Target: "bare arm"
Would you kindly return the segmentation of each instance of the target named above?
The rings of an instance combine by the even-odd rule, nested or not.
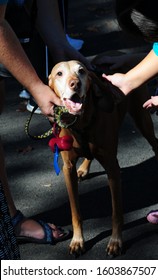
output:
[[[26,87],[36,100],[43,113],[50,116],[53,113],[52,108],[54,102],[58,105],[62,105],[60,101],[55,95],[52,90],[41,81],[37,75],[36,72],[30,62],[22,48],[17,37],[7,22],[4,18],[5,15],[6,5],[0,5],[0,63],[2,63],[23,86]]]
[[[0,6],[0,62],[4,64],[7,69],[11,72],[18,81],[24,84],[27,88],[32,86],[32,80],[37,79],[36,80],[38,81],[38,77],[37,77],[35,72],[23,50],[16,36],[7,22],[4,18],[5,10],[5,6],[3,5],[4,6]],[[30,82],[30,76],[32,76],[32,79]]]
[[[147,56],[138,64],[133,68],[125,74],[117,73],[113,75],[107,75],[103,74],[103,77],[107,79],[113,84],[119,88],[127,96],[130,92],[156,76],[158,73],[158,57],[154,52],[152,49]],[[158,96],[153,96],[143,104],[143,107],[147,109],[152,107],[157,108],[158,106]]]
[[[37,3],[37,10],[38,8],[37,15],[37,19],[36,23],[38,30],[46,44],[49,45],[50,49],[54,47],[56,44],[61,48],[64,43],[64,45],[69,42],[67,42],[63,26],[62,25],[61,19],[59,11],[58,0],[48,0],[42,1],[44,0],[38,0]]]
[[[91,66],[87,59],[78,51],[73,48],[68,42],[66,38],[59,11],[58,0],[38,0],[37,3],[37,12],[36,27],[43,40],[48,47],[50,53],[54,64],[64,60],[73,60],[71,59],[79,60],[83,63],[91,70]],[[29,13],[30,13],[31,9],[31,2],[32,1],[28,0],[26,2],[26,8]]]
[[[102,75],[107,79],[113,84],[121,89],[125,95],[126,95],[144,83],[155,77],[158,73],[158,57],[154,52],[152,49],[147,56],[138,64],[133,68],[125,74],[120,73],[116,73],[113,75]]]
[[[132,69],[125,75],[126,79],[126,80],[130,85],[131,88],[134,89],[138,87],[144,83],[155,77],[158,73],[158,57],[154,52],[152,49],[147,56],[137,65]]]

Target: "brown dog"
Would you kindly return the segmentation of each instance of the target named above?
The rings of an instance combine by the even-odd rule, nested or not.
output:
[[[154,134],[152,121],[149,113],[142,108],[142,104],[148,99],[146,87],[143,87],[143,91],[138,88],[139,93],[133,93],[118,105],[115,105],[112,112],[104,112],[98,105],[102,94],[106,97],[104,101],[108,101],[107,87],[105,87],[105,92],[100,92],[104,90],[103,83],[100,83],[94,75],[88,72],[86,68],[78,61],[59,62],[53,69],[49,77],[49,85],[63,101],[65,106],[70,113],[77,117],[76,122],[68,128],[62,128],[60,136],[68,135],[72,135],[73,139],[73,148],[69,151],[61,151],[63,162],[63,170],[69,197],[72,215],[73,237],[70,246],[70,254],[81,254],[84,250],[84,241],[78,196],[78,178],[76,168],[77,159],[81,156],[87,158],[82,166],[82,170],[78,171],[79,176],[83,176],[83,172],[87,172],[92,158],[96,158],[105,169],[107,173],[112,199],[112,234],[107,247],[107,251],[109,255],[115,255],[120,254],[122,243],[122,231],[123,217],[122,208],[120,170],[117,158],[117,150],[119,129],[126,112],[130,113],[143,135],[148,141],[152,147],[156,155],[158,155],[158,144]]]

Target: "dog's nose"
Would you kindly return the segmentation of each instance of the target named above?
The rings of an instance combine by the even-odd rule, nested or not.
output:
[[[77,79],[72,79],[69,81],[69,85],[71,89],[77,90],[81,88],[81,82]]]

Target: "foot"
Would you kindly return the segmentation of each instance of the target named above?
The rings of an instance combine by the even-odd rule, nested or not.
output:
[[[64,240],[68,237],[69,233],[70,232],[66,232],[61,228],[60,228],[55,225],[50,223],[46,223],[41,220],[36,220],[24,217],[24,216],[18,209],[14,217],[12,217],[12,222],[15,232],[18,241],[19,240],[30,242],[48,244],[46,243],[52,244]]]
[[[42,226],[39,223],[32,219],[24,219],[23,221],[18,223],[15,227],[15,232],[16,236],[23,236],[32,237],[38,239],[42,239],[45,237],[45,233]],[[59,229],[56,225],[49,223],[48,224],[52,230],[52,237],[55,239],[62,237],[64,235],[63,231]]]

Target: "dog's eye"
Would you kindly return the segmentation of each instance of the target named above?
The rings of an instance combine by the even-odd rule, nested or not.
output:
[[[62,72],[60,71],[58,72],[57,73],[58,76],[62,76]]]
[[[82,68],[80,68],[78,72],[80,73],[78,74],[84,75],[85,74],[85,70]]]

